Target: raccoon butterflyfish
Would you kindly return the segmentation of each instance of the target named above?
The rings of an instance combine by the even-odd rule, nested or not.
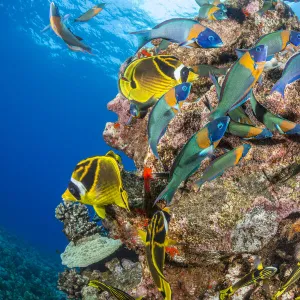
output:
[[[265,267],[259,262],[253,271],[252,271],[241,279],[239,281],[228,288],[220,291],[219,298],[221,300],[229,299],[227,298],[232,295],[239,289],[243,287],[255,284],[261,281],[265,281],[269,279],[276,274],[278,268],[270,266],[266,267]]]
[[[94,17],[102,11],[106,4],[105,3],[101,3],[101,4],[96,5],[74,20],[74,22],[86,22],[93,18]]]
[[[158,143],[166,131],[168,126],[168,125],[180,110],[181,101],[185,101],[190,92],[191,87],[191,83],[183,83],[176,86],[169,91],[160,98],[156,103],[152,109],[149,116],[148,123],[148,142],[153,154],[159,159],[157,148]]]
[[[288,288],[299,280],[300,276],[300,262],[298,262],[296,266],[293,270],[289,277],[288,277],[286,281],[282,286],[272,298],[272,300],[274,300],[276,299],[284,293]]]
[[[69,28],[61,21],[61,19],[58,8],[54,3],[55,2],[51,2],[50,7],[50,23],[51,27],[57,36],[59,36],[66,44],[72,48],[74,47],[82,49],[82,51],[87,51],[85,52],[91,53],[91,48],[82,43],[82,38],[79,37],[73,34]]]
[[[127,66],[123,74],[119,79],[118,83],[120,92],[126,98],[141,111],[145,111],[155,103],[160,98],[173,87],[184,82],[191,82],[197,79],[198,75],[193,72],[174,56],[164,55],[157,55],[159,56],[148,57],[135,60]]]
[[[251,89],[259,79],[263,71],[266,61],[268,46],[260,45],[248,51],[234,63],[230,70],[226,75],[223,83],[221,88],[220,95],[219,104],[215,110],[211,113],[210,118],[211,119],[217,118],[225,115],[230,111],[243,104],[249,98],[245,98],[249,93]]]
[[[200,187],[207,181],[211,181],[216,178],[220,176],[229,168],[234,166],[238,164],[242,158],[246,156],[249,151],[251,147],[248,143],[238,147],[226,153],[218,158],[212,162],[210,166],[205,170],[201,178],[194,183],[199,187]]]
[[[117,299],[120,300],[139,300],[143,297],[135,298],[131,296],[125,292],[119,289],[112,286],[106,284],[97,280],[91,280],[88,285],[92,287],[96,288],[102,291],[107,291]]]
[[[215,148],[219,143],[226,131],[230,118],[228,117],[221,117],[207,124],[190,138],[181,150],[174,161],[170,171],[169,183],[166,187],[160,194],[155,201],[155,203],[161,200],[165,200],[169,205],[177,189],[183,181],[187,180],[190,176],[198,170],[202,162],[208,155],[212,155]]]
[[[199,22],[192,19],[182,18],[174,18],[165,21],[157,25],[151,30],[144,30],[131,33],[136,35],[138,39],[138,49],[139,49],[152,40],[160,38],[171,41],[175,43],[179,43],[180,46],[199,48],[219,48],[223,46],[223,43],[219,35],[211,29],[202,25]],[[217,8],[218,10],[221,8]]]
[[[165,208],[159,211],[154,214],[147,228],[146,232],[139,230],[139,234],[142,240],[145,244],[146,250],[146,257],[149,269],[151,273],[153,279],[156,285],[163,296],[165,300],[171,300],[171,289],[169,284],[163,274],[166,246],[173,245],[177,242],[167,238],[168,230],[168,224],[170,220],[169,208]]]
[[[81,203],[93,206],[98,216],[104,219],[105,217],[105,206],[111,204],[115,204],[129,211],[127,192],[123,188],[119,165],[121,162],[121,157],[110,150],[105,156],[98,156],[90,157],[78,163],[73,172],[67,189],[62,196],[63,200],[68,201],[77,201]]]
[[[257,101],[253,92],[253,90],[250,97],[250,100],[253,112],[256,118],[262,123],[271,131],[277,131],[282,134],[296,134],[300,135],[300,124],[297,124],[272,113],[269,111],[262,105]]]
[[[292,83],[295,81],[300,79],[300,53],[298,52],[290,58],[286,64],[281,77],[272,88],[271,93],[275,91],[279,92],[282,96],[283,98],[284,96],[284,92],[287,85]]]

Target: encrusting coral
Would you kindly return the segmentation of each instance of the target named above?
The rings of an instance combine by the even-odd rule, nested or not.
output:
[[[89,217],[88,210],[86,206],[82,204],[74,204],[66,202],[64,203],[60,203],[56,208],[55,213],[55,217],[63,223],[64,227],[63,231],[69,240],[75,242],[84,237],[90,236],[95,234],[100,231],[100,229],[95,222],[91,222]]]
[[[219,291],[229,286],[248,273],[253,267],[254,254],[259,256],[264,264],[280,266],[279,273],[268,282],[271,294],[275,293],[299,258],[300,180],[300,154],[299,137],[281,135],[275,132],[273,138],[262,141],[247,141],[252,147],[246,158],[237,166],[227,171],[222,177],[204,184],[198,192],[193,182],[200,177],[209,162],[204,162],[201,167],[176,193],[171,206],[171,220],[169,226],[169,236],[177,242],[176,251],[167,251],[164,273],[172,289],[172,299],[217,299]],[[103,135],[106,142],[111,146],[122,151],[134,160],[137,170],[136,174],[123,175],[124,186],[129,195],[130,213],[116,207],[108,209],[107,217],[102,224],[108,229],[110,238],[119,238],[126,247],[136,252],[139,256],[139,264],[143,271],[142,278],[129,288],[125,282],[117,286],[135,296],[142,296],[146,299],[157,299],[161,297],[152,279],[146,262],[144,246],[137,234],[137,229],[144,229],[148,224],[150,215],[147,211],[166,183],[165,179],[151,178],[151,191],[146,193],[143,189],[142,174],[145,166],[151,168],[153,172],[164,172],[169,170],[176,156],[188,139],[206,123],[209,112],[204,103],[206,96],[214,107],[218,103],[216,92],[210,80],[206,78],[201,78],[194,83],[188,101],[182,106],[181,111],[171,122],[158,147],[161,163],[157,160],[148,147],[147,134],[147,125],[149,114],[143,119],[135,119],[128,127],[129,111],[129,101],[120,94],[108,104],[108,108],[118,115],[118,123],[107,123]],[[256,13],[263,1],[233,1],[228,1],[229,19],[221,22],[201,22],[220,34],[225,46],[218,49],[187,49],[172,43],[163,53],[173,55],[189,66],[200,64],[211,64],[218,67],[229,66],[236,60],[235,48],[243,49],[252,47],[261,35],[284,28],[289,29],[297,29],[296,17],[286,18],[286,10],[283,5],[277,5],[275,11],[269,11],[261,17]],[[300,123],[300,86],[299,81],[288,86],[283,100],[278,93],[270,94],[271,88],[281,75],[281,68],[264,72],[262,84],[255,87],[254,92],[258,101],[274,114],[278,114],[294,122]],[[231,299],[265,299],[267,292],[258,286],[240,289]],[[235,148],[244,142],[239,138],[226,134],[219,145],[217,155],[221,153],[221,148]],[[93,272],[89,268],[80,271],[91,280],[101,278],[112,284],[101,272]],[[285,295],[285,300],[291,300],[299,295],[299,284],[292,287]],[[287,52],[276,55],[277,60],[284,64],[293,53]],[[97,293],[90,287],[84,287],[85,294],[93,294],[94,299],[102,299],[103,295]],[[245,108],[251,119],[256,125],[263,126],[252,116],[251,107],[247,102]],[[244,8],[248,13],[242,14]],[[200,101],[194,101],[200,97]]]

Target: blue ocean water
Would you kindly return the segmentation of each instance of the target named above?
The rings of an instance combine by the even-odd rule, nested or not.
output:
[[[102,139],[102,133],[106,122],[116,120],[116,115],[106,110],[106,104],[117,95],[117,73],[122,62],[135,52],[136,40],[126,33],[150,27],[162,21],[174,17],[193,17],[197,12],[197,4],[192,0],[183,1],[179,0],[170,1],[164,0],[116,0],[108,4],[103,12],[89,23],[70,25],[75,33],[83,37],[86,44],[91,46],[95,55],[81,54],[70,52],[63,42],[50,30],[44,34],[40,32],[49,22],[49,2],[40,0],[21,1],[13,0],[0,0],[0,23],[2,28],[0,37],[1,71],[1,107],[0,112],[1,132],[1,155],[2,159],[0,181],[2,207],[0,211],[0,225],[17,234],[38,247],[54,254],[56,249],[63,250],[68,243],[62,231],[62,224],[54,218],[55,207],[60,203],[62,194],[65,189],[73,169],[78,161],[89,156],[106,153],[109,149]],[[90,1],[56,0],[62,15],[69,13],[73,18],[79,15],[95,4]],[[133,169],[134,165],[131,160],[122,155],[126,169]],[[298,10],[300,15],[299,3],[291,5]]]
[[[150,27],[168,18],[182,16],[193,16],[197,10],[197,4],[190,0],[184,3],[180,0],[172,1],[161,1],[119,0],[108,3],[104,11],[86,24],[69,24],[75,34],[83,37],[86,44],[92,46],[94,55],[72,53],[66,46],[51,30],[44,33],[39,32],[49,23],[49,2],[40,0],[29,1],[1,0],[0,5],[1,22],[0,49],[2,64],[1,89],[2,103],[0,114],[2,132],[1,144],[2,171],[0,176],[2,208],[0,212],[0,224],[9,230],[18,234],[28,241],[48,251],[63,250],[67,243],[62,231],[62,225],[54,216],[54,210],[61,200],[61,196],[67,185],[73,169],[77,162],[89,156],[106,153],[109,149],[101,137],[106,121],[116,121],[116,115],[106,109],[107,103],[117,95],[117,76],[120,65],[124,60],[135,52],[136,40],[128,32]],[[95,4],[90,1],[59,0],[55,2],[58,6],[62,15],[69,13],[74,19]],[[126,169],[134,169],[134,163],[122,154]]]

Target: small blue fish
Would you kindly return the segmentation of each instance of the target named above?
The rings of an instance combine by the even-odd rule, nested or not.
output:
[[[200,19],[215,20],[223,20],[228,19],[226,12],[221,9],[220,8],[220,7],[210,4],[206,4],[200,7],[198,16]]]
[[[191,87],[191,83],[183,83],[176,86],[169,91],[164,95],[158,101],[154,106],[149,116],[148,125],[148,141],[151,149],[154,155],[159,158],[157,150],[157,145],[159,141],[166,131],[167,127],[170,122],[176,115],[180,110],[180,105],[179,101],[184,101],[188,96],[190,92]]]
[[[219,35],[212,30],[202,25],[198,22],[194,20],[185,18],[175,18],[163,22],[159,24],[150,30],[144,30],[130,33],[136,35],[138,39],[138,49],[142,48],[146,44],[152,40],[155,39],[161,38],[175,43],[179,43],[180,46],[186,46],[198,48],[200,47],[205,48],[219,48],[223,46],[223,43]]]
[[[199,187],[200,187],[207,181],[211,181],[222,175],[227,169],[234,166],[238,164],[242,158],[246,156],[249,151],[251,147],[248,143],[238,147],[226,153],[218,158],[212,162],[210,166],[204,171],[204,173],[200,179],[195,182],[195,184]]]
[[[209,123],[191,137],[180,151],[175,160],[170,171],[170,179],[168,184],[166,187],[156,199],[155,203],[161,200],[165,200],[169,204],[181,182],[187,180],[200,167],[201,163],[208,155],[212,154],[222,138],[227,128],[229,121],[229,117],[221,117]]]
[[[286,64],[282,74],[282,76],[276,83],[273,87],[271,91],[271,94],[275,91],[279,92],[282,96],[283,98],[284,96],[284,92],[287,85],[292,83],[300,79],[300,53],[297,53],[291,57]]]

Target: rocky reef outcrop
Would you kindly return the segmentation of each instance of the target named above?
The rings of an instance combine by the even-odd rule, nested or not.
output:
[[[171,206],[171,221],[169,225],[169,237],[177,241],[177,253],[168,252],[164,273],[171,286],[174,300],[181,299],[218,299],[218,291],[229,286],[246,274],[253,268],[254,255],[259,256],[264,264],[277,266],[280,272],[268,282],[269,291],[254,286],[241,289],[232,299],[268,299],[279,287],[299,258],[300,252],[300,138],[295,136],[286,136],[275,133],[271,139],[247,141],[252,147],[247,157],[237,166],[227,171],[224,175],[213,181],[204,184],[198,191],[192,183],[200,177],[209,162],[204,162],[201,167],[176,193]],[[108,109],[118,114],[118,123],[107,123],[103,135],[106,142],[112,147],[122,151],[134,161],[138,171],[134,173],[124,173],[123,179],[125,188],[129,190],[130,213],[116,207],[108,209],[107,219],[103,220],[103,226],[107,228],[110,237],[120,239],[126,247],[138,254],[138,266],[142,271],[131,286],[127,282],[117,279],[126,272],[122,261],[119,276],[110,270],[113,280],[102,273],[86,269],[80,272],[90,280],[100,278],[136,296],[144,296],[144,299],[160,299],[161,296],[153,282],[146,263],[144,247],[136,231],[145,228],[151,215],[150,208],[156,197],[166,184],[165,180],[156,178],[151,181],[151,193],[144,193],[142,175],[144,167],[149,167],[154,172],[164,172],[169,170],[176,156],[188,139],[206,123],[209,112],[204,103],[204,99],[208,98],[213,105],[217,105],[216,91],[209,79],[201,77],[193,86],[189,99],[183,106],[181,112],[173,119],[159,145],[158,150],[162,162],[156,159],[148,147],[147,136],[148,115],[143,119],[136,119],[130,126],[126,125],[129,117],[129,101],[119,94],[108,105]],[[255,13],[262,4],[257,1],[229,1],[228,10],[230,18],[222,22],[203,23],[217,32],[221,37],[225,46],[219,49],[188,49],[172,44],[162,53],[177,56],[185,65],[210,64],[217,66],[230,66],[237,58],[234,52],[236,48],[250,48],[261,35],[284,28],[289,29],[296,29],[298,25],[295,17],[290,17],[286,8],[281,4],[276,5],[276,10],[267,12],[263,17]],[[262,85],[257,85],[254,90],[257,99],[269,110],[294,122],[300,123],[300,85],[299,81],[287,87],[284,100],[278,93],[270,94],[271,88],[281,75],[282,67],[264,72]],[[226,134],[218,147],[220,155],[223,148],[232,148],[246,142],[237,137]],[[82,293],[84,299],[103,299],[103,294],[91,287],[83,287]],[[300,295],[298,283],[284,297],[288,300]],[[275,57],[283,65],[292,54],[289,50]],[[253,122],[258,125],[262,125],[254,117],[247,102],[245,108]],[[200,97],[200,101],[194,101]]]

